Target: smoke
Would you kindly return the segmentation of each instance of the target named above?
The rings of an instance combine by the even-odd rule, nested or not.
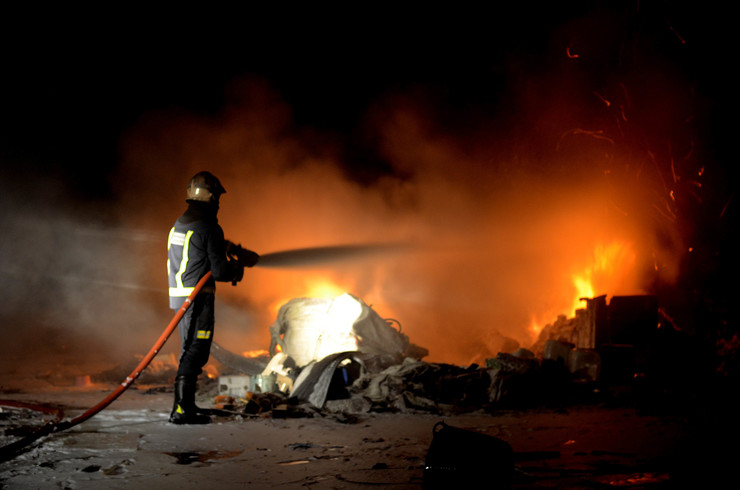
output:
[[[433,56],[444,83],[398,83],[372,92],[352,126],[334,130],[313,126],[295,115],[295,103],[270,79],[252,75],[233,79],[225,89],[222,110],[196,113],[179,107],[145,112],[120,140],[117,169],[110,175],[111,199],[100,204],[78,199],[52,176],[33,178],[33,193],[23,186],[3,202],[9,230],[2,238],[0,270],[6,282],[2,313],[6,333],[14,324],[60,335],[66,345],[93,346],[100,356],[115,359],[147,350],[172,316],[167,308],[165,262],[167,232],[184,209],[185,184],[201,169],[215,173],[227,189],[218,218],[229,239],[262,254],[305,248],[353,244],[396,243],[404,247],[351,260],[294,269],[252,268],[238,286],[219,284],[216,339],[235,353],[268,346],[268,329],[283,302],[328,289],[353,293],[372,305],[381,316],[397,319],[412,342],[431,349],[431,360],[466,363],[534,342],[533,326],[550,322],[559,314],[570,314],[579,294],[573,276],[590,278],[596,296],[652,292],[656,284],[675,282],[686,249],[685,212],[695,198],[696,159],[691,155],[696,132],[695,96],[680,69],[628,29],[630,19],[598,18],[599,30],[591,17],[564,24],[534,51],[531,44],[502,54],[488,45],[453,62]],[[600,252],[615,247],[609,270],[600,266]]]
[[[446,126],[440,101],[430,94],[395,92],[379,98],[364,118],[363,129],[375,152],[394,170],[363,184],[351,178],[352,162],[341,159],[347,153],[331,135],[293,123],[290,105],[264,79],[241,79],[231,87],[232,104],[217,117],[205,118],[183,112],[154,114],[143,119],[122,145],[123,162],[116,178],[127,220],[160,230],[162,238],[182,209],[185,184],[191,175],[205,168],[219,176],[228,191],[221,200],[220,222],[230,240],[263,254],[308,247],[389,242],[407,245],[400,251],[294,270],[250,269],[239,287],[220,286],[220,298],[251,313],[238,324],[219,318],[223,346],[239,352],[267,346],[267,331],[280,305],[294,297],[311,295],[323,282],[361,297],[383,316],[397,318],[413,342],[430,348],[432,359],[463,363],[518,345],[528,347],[533,340],[532,323],[552,321],[557,314],[570,314],[577,293],[572,276],[595,270],[595,251],[619,242],[630,261],[623,263],[612,257],[616,270],[602,274],[595,294],[632,294],[645,292],[655,278],[655,267],[669,279],[676,260],[670,256],[656,257],[655,232],[661,232],[652,218],[654,181],[623,169],[646,164],[626,155],[607,132],[585,131],[581,114],[572,114],[562,92],[516,102],[522,111],[512,121],[513,127],[500,134],[501,121],[494,120],[466,131]],[[149,284],[162,283],[159,264],[151,264]]]
[[[86,202],[71,192],[72,187],[62,176],[34,171],[37,167],[31,165],[24,169],[21,165],[6,174],[6,190],[0,198],[4,228],[0,244],[0,276],[3,284],[0,311],[2,339],[0,354],[4,385],[13,374],[33,374],[56,383],[66,383],[74,374],[90,374],[114,364],[126,363],[132,355],[145,351],[153,342],[151,325],[166,325],[166,318],[150,303],[152,295],[161,301],[167,297],[145,282],[142,265],[149,261],[152,238],[140,229],[125,228],[111,219],[110,203]]]

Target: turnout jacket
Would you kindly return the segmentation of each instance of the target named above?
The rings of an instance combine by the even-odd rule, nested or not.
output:
[[[169,289],[169,304],[171,309],[179,309],[202,277],[210,270],[213,275],[202,289],[200,294],[215,294],[215,281],[231,281],[239,279],[240,266],[227,260],[224,233],[217,220],[218,205],[191,200],[186,211],[179,217],[170,231],[168,241],[168,258],[167,262]]]

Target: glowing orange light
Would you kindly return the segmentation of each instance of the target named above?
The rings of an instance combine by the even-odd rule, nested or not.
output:
[[[352,289],[351,287],[344,287],[338,284],[328,276],[320,273],[316,273],[303,278],[299,281],[288,285],[282,288],[282,294],[274,298],[270,303],[269,308],[273,317],[277,315],[280,308],[291,300],[297,298],[314,298],[327,299],[336,297]]]
[[[546,323],[538,318],[533,313],[528,329],[535,337],[540,334],[543,329]]]
[[[536,337],[543,329],[547,323],[553,321],[556,316],[574,317],[577,310],[585,307],[583,299],[589,299],[608,292],[613,293],[631,285],[629,278],[636,261],[636,255],[630,242],[615,240],[606,245],[599,244],[594,247],[593,254],[585,260],[586,266],[582,261],[578,268],[578,272],[572,273],[570,279],[574,290],[570,300],[565,299],[560,308],[555,308],[532,316],[528,330]]]
[[[269,356],[269,352],[267,350],[261,349],[259,350],[253,350],[245,351],[241,354],[245,357],[252,358],[263,356]]]
[[[212,364],[207,364],[203,369],[206,375],[209,379],[214,379],[218,377],[219,375],[218,369]]]
[[[636,256],[630,243],[618,241],[614,241],[607,245],[596,245],[589,265],[583,270],[572,275],[573,284],[576,290],[576,295],[574,299],[573,312],[583,306],[582,298],[594,298],[597,294],[597,288],[601,291],[620,287],[621,273],[630,270],[634,264]]]
[[[316,278],[307,282],[308,297],[317,298],[331,298],[339,296],[345,292],[345,290],[331,281],[325,278]]]
[[[612,106],[611,105],[611,102],[603,96],[600,94],[594,91],[595,92],[591,92],[596,96],[608,107]]]

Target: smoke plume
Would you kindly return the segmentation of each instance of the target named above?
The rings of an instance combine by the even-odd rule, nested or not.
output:
[[[251,313],[248,323],[228,327],[228,348],[249,350],[267,346],[267,329],[281,304],[294,297],[311,295],[322,284],[331,284],[334,292],[348,291],[364,299],[383,316],[397,318],[414,343],[430,348],[430,359],[465,363],[517,345],[528,347],[534,339],[533,324],[551,321],[557,314],[570,314],[578,293],[572,276],[586,272],[598,281],[594,294],[633,294],[645,292],[658,275],[669,281],[676,266],[674,230],[652,217],[655,205],[654,182],[648,170],[641,176],[629,168],[650,163],[636,151],[629,155],[609,131],[587,124],[572,90],[520,101],[513,127],[499,134],[500,120],[481,122],[470,133],[447,127],[434,94],[392,93],[375,100],[362,125],[368,139],[376,143],[372,150],[393,168],[367,183],[351,179],[352,161],[341,160],[346,151],[328,135],[292,122],[290,105],[264,80],[246,79],[231,86],[233,104],[217,117],[205,118],[186,113],[158,113],[144,119],[122,144],[123,161],[116,179],[127,215],[135,222],[161,231],[162,240],[183,207],[184,188],[190,176],[205,168],[219,176],[228,191],[221,201],[220,221],[228,238],[260,253],[321,246],[386,242],[406,244],[402,251],[330,265],[283,270],[253,268],[238,287],[220,286],[220,296],[229,302],[242,304]],[[609,257],[614,269],[607,273],[597,270],[595,254],[616,242],[622,247],[621,255]],[[159,265],[151,263],[149,284],[164,284]],[[656,234],[669,238],[666,255],[657,250]]]
[[[389,243],[403,246],[349,261],[284,268],[250,268],[239,285],[219,284],[216,341],[234,352],[267,348],[268,329],[281,305],[294,297],[349,292],[363,299],[384,317],[397,319],[412,342],[430,349],[430,360],[460,363],[477,362],[502,350],[531,346],[540,328],[560,314],[571,315],[586,281],[594,295],[640,294],[675,281],[688,248],[686,228],[704,169],[693,155],[699,102],[682,69],[629,28],[629,19],[595,19],[610,29],[594,29],[593,17],[562,24],[535,53],[531,45],[502,54],[491,47],[434,67],[433,73],[463,69],[458,83],[453,72],[445,73],[444,84],[401,82],[373,91],[355,120],[339,130],[305,123],[286,94],[269,78],[251,74],[233,78],[225,88],[221,110],[196,112],[177,106],[144,112],[119,141],[117,166],[109,176],[113,194],[100,203],[77,198],[57,175],[21,176],[1,198],[7,229],[0,247],[0,271],[4,279],[3,329],[28,356],[39,346],[35,339],[42,335],[52,352],[63,344],[111,360],[147,350],[174,313],[167,309],[165,262],[167,232],[185,207],[185,185],[201,169],[216,173],[226,188],[218,218],[228,238],[261,254],[312,247]]]

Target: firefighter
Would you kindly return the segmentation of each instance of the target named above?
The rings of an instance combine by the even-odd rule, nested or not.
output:
[[[227,191],[213,174],[204,171],[194,175],[187,185],[187,209],[176,221],[169,234],[167,267],[169,279],[169,299],[170,309],[179,310],[200,279],[210,270],[213,276],[203,287],[183,316],[178,325],[181,342],[181,351],[175,383],[174,405],[168,421],[175,424],[204,424],[210,422],[210,416],[195,405],[195,397],[197,379],[208,359],[214,331],[214,309],[216,281],[237,283],[242,279],[245,266],[251,267],[259,259],[256,253],[242,249],[250,259],[246,261],[230,260],[227,255],[227,245],[232,245],[224,239],[224,233],[217,220],[220,196]]]

